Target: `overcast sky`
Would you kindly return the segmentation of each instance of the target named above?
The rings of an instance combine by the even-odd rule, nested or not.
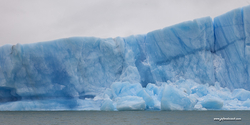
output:
[[[104,38],[110,37],[123,36],[121,37],[137,34],[144,34],[154,30],[159,29],[185,21],[208,16],[215,17],[236,8],[246,6],[250,4],[250,0],[0,0],[0,46],[6,44],[29,43],[53,40],[55,39],[64,38],[75,36],[92,36]]]

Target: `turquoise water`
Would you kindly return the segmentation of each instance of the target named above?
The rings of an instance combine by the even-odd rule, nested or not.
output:
[[[130,124],[131,125],[136,124],[140,125],[145,124],[154,124],[154,125],[158,124],[162,125],[173,124],[186,125],[199,124],[197,125],[204,124],[219,124],[228,125],[232,124],[233,125],[237,124],[244,125],[248,125],[250,122],[250,111],[128,111],[112,112],[90,111],[30,111],[19,112],[13,111],[7,111],[5,112],[0,112],[0,120],[1,125],[86,125],[108,125],[117,124],[126,125]],[[233,117],[241,118],[241,121],[224,121],[220,122],[218,121],[214,121],[214,118],[223,118],[221,117],[230,118],[235,118]]]

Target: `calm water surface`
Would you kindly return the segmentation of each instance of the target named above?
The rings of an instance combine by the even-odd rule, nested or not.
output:
[[[36,111],[26,111],[22,112],[12,111],[4,111],[0,113],[0,124],[3,125],[86,125],[113,125],[111,124],[131,125],[135,124],[139,125],[150,124],[159,125],[178,124],[180,125],[207,124],[238,125],[236,124],[243,125],[250,125],[250,111],[126,111],[112,112],[90,111]],[[214,118],[221,118],[224,117],[235,118],[233,117],[241,118],[241,121],[225,121],[221,122],[217,121],[214,121]]]

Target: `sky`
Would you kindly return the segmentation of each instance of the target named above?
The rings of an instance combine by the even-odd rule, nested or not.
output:
[[[250,5],[250,0],[0,0],[0,46],[7,44],[15,44],[19,43],[23,44],[55,40],[55,39],[72,37],[77,36],[92,36],[104,38],[121,36],[122,37],[139,34],[142,34],[186,21],[209,16],[213,18],[234,9],[245,6]]]

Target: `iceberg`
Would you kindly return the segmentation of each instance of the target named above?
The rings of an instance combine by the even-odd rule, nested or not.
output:
[[[223,106],[223,101],[221,99],[213,98],[208,98],[210,97],[206,98],[201,102],[202,107],[206,108],[207,109],[221,109]]]
[[[190,98],[186,92],[176,88],[172,86],[167,85],[166,84],[163,93],[163,95],[161,101],[161,110],[189,110],[193,109],[196,102],[196,100],[194,100],[190,99]]]
[[[144,110],[146,106],[145,103],[145,102],[142,97],[132,96],[126,96],[124,97],[120,97],[116,100],[118,100],[117,103],[117,109],[118,111],[122,111],[137,110]]]
[[[104,102],[103,102],[101,107],[100,108],[101,111],[114,111],[115,109],[114,105],[113,104],[112,100],[108,99],[109,100],[104,100]]]
[[[213,19],[209,17],[199,18],[192,21],[188,21],[141,35],[134,35],[126,37],[107,38],[85,37],[77,37],[65,38],[52,41],[27,44],[5,45],[0,47],[0,111],[6,111],[49,110],[93,110],[110,111],[133,110],[250,110],[250,17],[250,6],[235,9]]]

